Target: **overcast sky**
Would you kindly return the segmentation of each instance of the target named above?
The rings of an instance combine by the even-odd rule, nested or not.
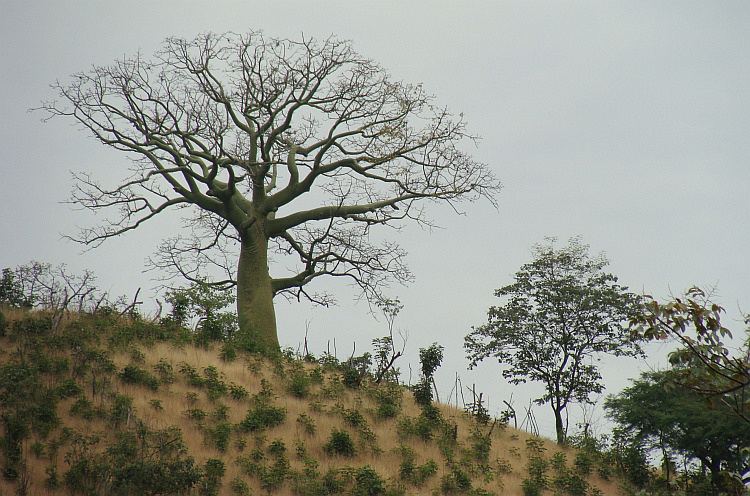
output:
[[[532,387],[512,388],[503,382],[498,364],[489,362],[468,373],[461,343],[472,326],[484,323],[494,289],[509,284],[518,268],[531,259],[530,247],[548,236],[581,236],[594,253],[605,252],[611,263],[608,269],[634,291],[665,297],[694,285],[718,286],[718,300],[728,308],[728,327],[740,331],[740,312],[750,312],[750,235],[748,190],[750,183],[750,5],[746,2],[623,2],[329,1],[154,1],[7,2],[0,20],[0,145],[4,154],[0,179],[0,267],[13,267],[35,260],[95,271],[102,289],[132,295],[137,287],[153,288],[152,274],[143,272],[145,258],[153,253],[163,233],[180,226],[157,223],[87,253],[61,237],[96,220],[63,204],[73,185],[69,171],[90,171],[103,179],[121,177],[128,162],[64,120],[41,123],[42,115],[26,110],[56,96],[48,85],[73,73],[135,53],[153,54],[166,36],[194,37],[197,33],[262,29],[271,37],[337,37],[352,40],[357,52],[380,63],[395,79],[422,84],[442,104],[464,114],[471,131],[484,137],[472,154],[491,166],[504,185],[497,210],[485,202],[467,206],[463,217],[437,207],[430,214],[444,229],[425,231],[413,225],[392,236],[410,252],[408,260],[417,281],[407,287],[392,288],[405,306],[394,325],[408,334],[406,357],[400,365],[408,380],[410,362],[416,379],[418,349],[436,341],[446,346],[446,359],[438,377],[444,400],[459,374],[464,385],[478,384],[496,414],[509,399],[521,413],[536,390]],[[348,356],[355,341],[358,353],[368,349],[371,339],[386,334],[388,326],[369,317],[367,304],[352,302],[353,291],[340,287],[338,308],[322,309],[278,301],[277,312],[281,345],[298,347],[307,332],[312,351],[319,353],[335,338],[339,357]],[[609,361],[604,367],[608,393],[615,393],[646,368],[664,361],[665,348],[652,348],[649,361]],[[547,406],[534,409],[543,434],[555,434]]]

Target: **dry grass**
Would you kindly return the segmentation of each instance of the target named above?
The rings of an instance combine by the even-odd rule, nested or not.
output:
[[[438,463],[439,471],[420,488],[406,484],[406,494],[436,494],[440,492],[441,478],[450,471],[437,442],[404,437],[399,421],[405,417],[419,417],[421,410],[409,392],[404,392],[399,417],[385,420],[376,416],[378,404],[372,393],[374,386],[368,385],[352,390],[344,388],[337,373],[325,370],[316,365],[282,360],[272,363],[245,355],[229,363],[219,359],[218,347],[202,349],[191,346],[179,347],[163,342],[147,347],[140,347],[141,358],[136,361],[132,352],[120,352],[111,356],[119,372],[131,362],[152,373],[159,362],[171,364],[175,380],[170,384],[161,384],[156,391],[142,385],[125,384],[114,375],[111,382],[112,390],[132,398],[132,414],[118,429],[133,429],[140,421],[155,429],[178,426],[191,455],[200,464],[211,458],[223,459],[226,469],[220,494],[231,495],[230,480],[241,479],[247,482],[253,494],[265,494],[257,478],[244,473],[235,461],[240,456],[247,455],[258,446],[280,440],[285,444],[292,471],[302,472],[305,463],[297,457],[295,447],[303,443],[308,457],[317,461],[320,475],[334,468],[371,466],[384,480],[398,481],[402,444],[416,452],[415,464],[420,465],[431,459]],[[252,405],[250,398],[235,400],[227,393],[216,399],[210,399],[206,389],[189,385],[186,375],[179,371],[184,364],[189,364],[201,375],[214,366],[222,383],[243,386],[251,396],[260,393],[263,379],[269,381],[275,397],[270,404],[287,409],[286,420],[283,424],[259,433],[232,432],[228,448],[223,452],[207,439],[206,428],[215,425],[212,414],[225,405],[228,419],[234,426],[242,422]],[[526,475],[528,433],[497,426],[493,431],[488,467],[474,474],[473,485],[501,495],[522,495],[521,484]],[[61,488],[56,491],[44,488],[47,467],[56,466],[59,475],[66,471],[65,446],[61,447],[56,457],[36,458],[30,447],[35,442],[45,442],[60,436],[59,428],[46,439],[29,438],[23,443],[30,494],[68,494]],[[58,410],[63,425],[79,432],[101,436],[100,450],[114,439],[115,430],[106,418],[85,420],[69,412],[74,399],[67,399],[59,403]],[[442,417],[456,426],[457,441],[456,460],[462,456],[461,449],[471,447],[471,435],[476,423],[463,412],[450,406],[439,405]],[[323,448],[334,428],[349,431],[357,447],[357,454],[350,458],[328,455]],[[306,398],[296,397],[288,392],[289,377],[301,369],[308,376],[313,369],[322,371],[323,383],[312,383]],[[355,410],[361,413],[375,440],[369,443],[357,429],[344,423],[341,412]],[[607,495],[619,494],[616,482],[604,481],[593,475],[586,480]],[[548,460],[559,448],[552,440],[541,440]],[[201,422],[190,419],[186,413],[189,409],[201,409],[208,416]],[[311,435],[297,419],[302,415],[312,419],[316,432]],[[0,480],[0,496],[13,493],[15,486]],[[83,395],[95,404],[99,404],[102,396],[94,397],[90,387],[84,387]],[[293,494],[291,484],[286,482],[275,494]],[[566,451],[568,465],[572,466],[574,451]],[[507,466],[507,473],[496,469],[499,465]],[[0,361],[5,361],[9,355],[2,353]],[[5,313],[11,319],[22,317]]]

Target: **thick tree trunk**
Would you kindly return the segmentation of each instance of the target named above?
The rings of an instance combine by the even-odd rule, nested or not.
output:
[[[562,413],[562,409],[553,408],[555,419],[555,424],[557,441],[558,445],[562,445],[566,444],[566,431],[563,422]]]
[[[268,265],[267,254],[268,242],[261,229],[248,229],[256,232],[247,234],[242,240],[237,275],[237,304],[238,318],[241,331],[250,335],[252,339],[256,341],[260,349],[264,351],[273,351],[278,350],[279,346],[273,300],[273,293]]]

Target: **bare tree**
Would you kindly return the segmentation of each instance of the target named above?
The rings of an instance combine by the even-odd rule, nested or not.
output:
[[[429,223],[423,212],[424,199],[455,204],[460,200],[492,199],[501,186],[488,168],[458,149],[460,143],[473,140],[462,119],[437,106],[421,87],[393,81],[379,65],[354,53],[350,43],[332,37],[322,41],[266,38],[260,31],[246,34],[203,34],[192,40],[169,38],[150,61],[139,55],[74,75],[71,82],[54,84],[63,99],[41,105],[48,115],[73,118],[103,143],[132,156],[131,175],[112,188],[103,186],[91,176],[79,173],[71,202],[91,210],[112,209],[119,213],[107,223],[83,230],[76,240],[91,246],[134,229],[169,209],[189,208],[187,235],[165,240],[153,262],[194,281],[206,278],[211,268],[220,268],[225,276],[212,278],[212,283],[236,288],[238,314],[242,329],[254,333],[260,345],[278,347],[273,298],[280,293],[325,304],[331,301],[331,295],[310,293],[304,287],[321,274],[349,278],[367,298],[378,300],[388,280],[407,282],[412,277],[404,262],[404,251],[391,243],[376,245],[368,240],[372,225],[400,226],[402,221]],[[293,257],[284,274],[270,276],[269,253]]]

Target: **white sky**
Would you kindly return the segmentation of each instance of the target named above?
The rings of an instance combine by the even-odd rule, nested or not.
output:
[[[485,202],[467,206],[465,217],[437,207],[430,212],[444,229],[430,232],[408,227],[393,237],[407,249],[416,283],[392,289],[405,305],[395,324],[409,334],[402,370],[408,380],[410,362],[416,379],[419,348],[436,341],[446,346],[446,359],[437,376],[445,399],[458,373],[465,387],[475,382],[495,414],[511,396],[517,411],[522,412],[536,388],[505,385],[496,362],[488,362],[468,373],[461,343],[472,326],[484,323],[494,289],[510,283],[516,270],[530,259],[530,247],[548,235],[566,239],[579,234],[595,254],[604,250],[611,262],[609,269],[634,291],[665,297],[694,285],[718,285],[719,301],[728,308],[727,324],[739,332],[740,311],[750,312],[750,237],[748,187],[750,183],[750,5],[746,2],[636,2],[318,1],[153,1],[97,2],[7,2],[0,17],[0,145],[4,153],[0,178],[0,267],[13,267],[35,260],[95,271],[101,287],[123,295],[156,285],[142,269],[164,233],[176,228],[174,221],[157,223],[87,253],[60,236],[96,220],[61,203],[72,187],[69,171],[91,171],[103,179],[121,176],[127,161],[60,119],[44,125],[28,108],[55,97],[49,84],[70,74],[138,51],[150,56],[166,36],[194,37],[199,32],[262,29],[271,37],[325,37],[331,34],[350,40],[361,54],[377,61],[397,79],[423,84],[442,104],[464,114],[472,131],[483,136],[474,157],[491,165],[504,185],[497,211]],[[366,304],[353,304],[348,287],[338,290],[340,306],[325,310],[278,302],[277,310],[282,346],[299,346],[307,328],[311,350],[319,354],[335,338],[339,357],[369,349],[371,339],[386,334],[387,326],[369,316]],[[649,364],[630,360],[605,363],[607,393],[616,393]],[[553,437],[554,427],[546,406],[533,409],[543,434]],[[660,362],[667,349],[652,349],[650,364]]]

